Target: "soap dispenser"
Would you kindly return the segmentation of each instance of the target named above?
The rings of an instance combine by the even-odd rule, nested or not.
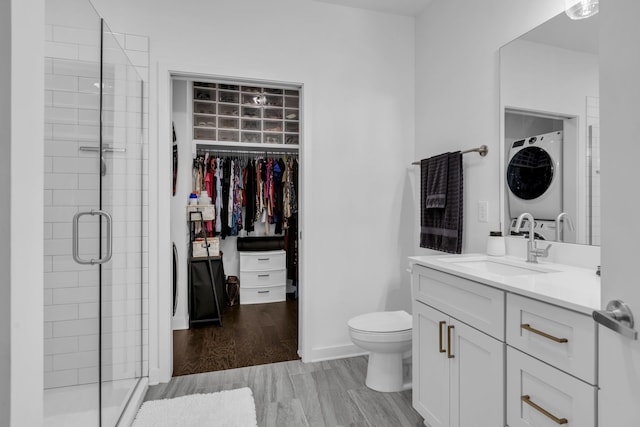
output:
[[[488,238],[487,245],[487,255],[494,256],[504,256],[506,252],[506,248],[505,239],[503,235],[502,237],[502,232],[498,231],[491,231]]]

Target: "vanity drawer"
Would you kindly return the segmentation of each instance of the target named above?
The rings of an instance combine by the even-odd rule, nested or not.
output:
[[[240,267],[241,271],[254,271],[277,270],[282,269],[286,267],[286,252],[283,250],[278,250],[276,251],[244,252],[240,252]]]
[[[416,299],[500,340],[504,342],[504,309],[505,293],[501,291],[482,284],[418,265],[414,265],[412,275],[414,295]]]
[[[286,285],[286,272],[285,268],[280,270],[249,271],[240,271],[240,288],[250,288],[279,285]]]
[[[286,288],[285,285],[273,286],[254,288],[240,288],[240,304],[250,304],[267,303],[285,301],[286,297]]]
[[[596,400],[597,388],[581,381],[513,348],[507,347],[507,424],[511,427],[556,427],[566,419],[566,426],[595,427],[596,423]]]
[[[596,364],[596,340],[597,328],[591,317],[552,305],[512,294],[507,294],[507,315],[506,338],[507,344],[579,378],[591,384],[597,385]]]

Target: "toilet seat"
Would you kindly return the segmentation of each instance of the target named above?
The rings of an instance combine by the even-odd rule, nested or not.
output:
[[[412,327],[412,316],[402,309],[401,311],[396,311],[376,312],[360,315],[353,318],[348,321],[348,325],[352,330],[370,334],[381,335],[400,332],[411,331]]]
[[[351,328],[350,333],[352,340],[359,342],[378,343],[386,343],[390,344],[392,343],[411,342],[412,338],[412,330],[398,331],[381,333],[362,331]]]

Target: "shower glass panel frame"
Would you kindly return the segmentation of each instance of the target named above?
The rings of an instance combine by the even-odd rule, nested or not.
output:
[[[143,298],[142,294],[143,242],[142,190],[143,152],[143,82],[106,22],[102,20],[101,139],[101,209],[110,213],[113,219],[111,227],[113,255],[109,263],[100,264],[101,302],[101,386],[102,426],[115,426],[142,375],[142,328]]]
[[[143,130],[143,82],[114,35],[88,0],[46,0],[45,104],[45,139],[44,244],[45,250],[44,363],[44,426],[68,426],[73,425],[111,427],[117,424],[134,390],[143,376],[143,238],[143,163],[145,136]]]

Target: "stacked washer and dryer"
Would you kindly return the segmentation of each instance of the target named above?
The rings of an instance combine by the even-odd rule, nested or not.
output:
[[[517,217],[524,212],[529,212],[535,219],[535,237],[542,240],[555,240],[555,219],[562,211],[562,180],[562,155],[563,131],[554,131],[517,140],[511,143],[506,171],[506,180],[508,188],[508,199],[511,222],[510,226],[511,234],[515,233],[515,225]],[[528,233],[529,227],[525,219],[521,231]]]

